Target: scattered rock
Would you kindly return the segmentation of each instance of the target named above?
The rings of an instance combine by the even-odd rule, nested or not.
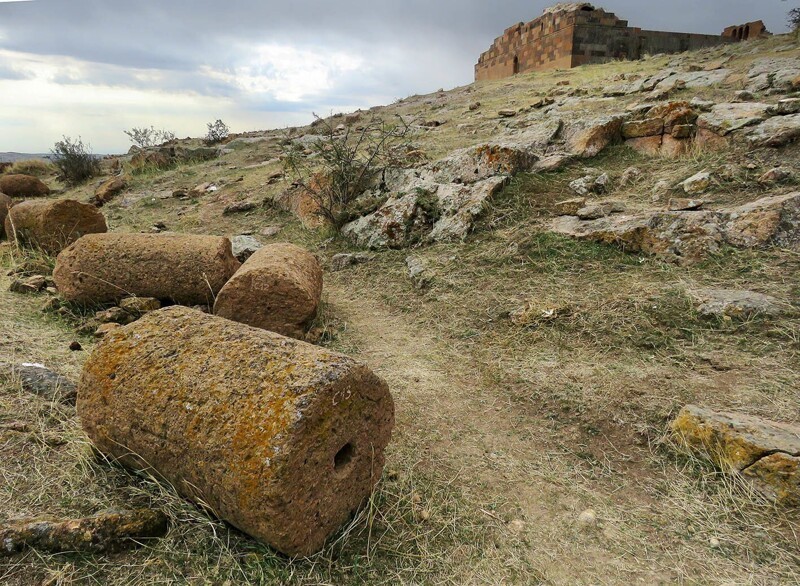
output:
[[[775,298],[771,296],[745,290],[711,289],[703,289],[692,292],[697,302],[697,310],[701,315],[709,317],[728,317],[736,319],[745,320],[757,315],[775,316],[783,312],[786,307]]]
[[[394,405],[386,383],[357,361],[322,348],[176,305],[147,315],[135,323],[111,333],[97,345],[85,364],[78,394],[78,414],[84,430],[100,452],[135,471],[145,467],[164,477],[180,494],[213,510],[215,515],[288,556],[307,556],[318,552],[330,535],[345,523],[370,494],[383,472],[385,451],[394,423]]]
[[[727,215],[724,230],[726,241],[735,246],[750,248],[771,244],[795,250],[800,249],[800,191],[783,195],[766,197],[730,210]]]
[[[90,325],[94,330],[93,337],[100,339],[104,338],[107,334],[121,327],[118,323],[109,322],[100,325],[100,326],[95,328],[95,324]]]
[[[795,141],[800,137],[800,114],[794,114],[785,116],[776,116],[768,119],[757,126],[748,133],[747,139],[751,146],[776,147],[780,147]]]
[[[231,237],[232,250],[233,254],[240,262],[244,262],[258,250],[263,247],[263,244],[253,237],[248,235],[239,235],[237,236]]]
[[[625,203],[614,201],[590,204],[578,210],[575,215],[581,220],[593,220],[607,216],[616,213],[621,213],[626,211]]]
[[[82,345],[77,341],[72,341],[69,346],[69,350],[72,351],[82,351],[83,349]]]
[[[223,210],[223,215],[227,215],[237,213],[242,213],[251,211],[256,209],[257,205],[252,202],[237,202],[239,203],[228,204]]]
[[[130,296],[151,297],[187,305],[208,304],[241,265],[233,256],[230,242],[227,238],[211,236],[163,234],[108,233],[86,235],[58,255],[53,276],[59,291],[65,300],[81,303],[111,303]]]
[[[573,191],[579,195],[584,196],[591,194],[601,194],[605,193],[610,180],[608,174],[604,173],[602,175],[598,176],[590,174],[575,180],[570,183],[569,186]]]
[[[797,506],[800,502],[800,427],[733,412],[717,412],[692,405],[685,406],[671,425],[672,433],[684,448],[708,458],[725,472],[740,474],[752,483],[753,487],[768,499],[790,506]]]
[[[754,101],[755,97],[750,91],[744,90],[735,91],[734,102],[749,102]]]
[[[588,509],[580,513],[578,517],[578,524],[583,527],[591,527],[597,525],[597,516],[596,512],[592,509]]]
[[[704,193],[711,185],[711,174],[706,171],[702,171],[683,181],[680,185],[688,195],[698,195]]]
[[[759,177],[758,182],[764,184],[772,184],[785,182],[793,178],[793,173],[790,169],[783,167],[777,167],[769,170]]]
[[[479,109],[481,105],[481,103],[479,102],[473,102],[475,103],[471,103],[468,108],[470,112],[471,111],[475,111]]]
[[[219,292],[214,303],[214,314],[235,321],[254,327],[301,339],[316,315],[321,298],[323,283],[322,269],[315,256],[303,248],[287,243],[278,243],[265,246],[253,254],[231,278]]]
[[[668,203],[667,209],[671,211],[676,211],[699,210],[705,205],[705,201],[701,199],[671,198]]]
[[[421,289],[428,285],[432,279],[428,272],[427,264],[421,259],[413,256],[409,256],[405,259],[409,277],[411,278],[417,288]]]
[[[622,134],[624,138],[639,138],[663,134],[664,126],[664,118],[650,118],[643,120],[625,122],[622,126]]]
[[[22,246],[39,248],[50,254],[57,254],[67,246],[86,234],[103,233],[107,231],[106,220],[96,206],[68,199],[61,200],[30,200],[17,204],[10,209],[5,221],[5,231],[8,235],[9,240],[15,240],[18,246]]]
[[[368,254],[364,253],[341,253],[333,256],[330,261],[329,266],[332,271],[339,271],[349,267],[369,261],[372,257]]]
[[[578,211],[586,206],[586,198],[580,197],[582,198],[575,198],[558,202],[554,204],[554,213],[557,215],[561,215],[574,216],[578,214]]]
[[[188,191],[187,196],[194,198],[200,197],[203,195],[217,191],[218,187],[212,183],[207,182],[198,185]]]
[[[260,235],[267,237],[272,237],[278,234],[283,229],[279,226],[267,226],[260,231]]]
[[[95,191],[93,201],[97,206],[101,206],[110,201],[127,187],[127,182],[125,176],[116,176],[103,182]]]
[[[21,174],[6,174],[0,176],[0,192],[1,192],[13,198],[31,198],[42,197],[50,194],[50,188],[39,179],[33,176]]]
[[[161,304],[158,299],[146,297],[129,297],[120,300],[119,307],[130,314],[136,316],[140,316],[150,312],[155,311],[161,308]]]
[[[720,136],[724,136],[735,130],[757,124],[769,116],[768,112],[770,105],[762,103],[724,103],[714,105],[710,112],[702,114],[697,120],[697,125],[701,128],[709,130]]]
[[[39,275],[35,275],[29,277],[13,280],[8,288],[10,292],[26,294],[24,293],[38,293],[45,289],[47,282],[46,277]]]
[[[498,112],[498,116],[502,118],[506,118],[515,117],[518,113],[514,110],[508,109],[504,109],[499,111]]]
[[[49,519],[31,519],[15,521],[0,526],[0,556],[9,556],[20,553],[29,548],[51,553],[74,552],[92,553],[105,552],[115,552],[125,548],[137,546],[143,541],[164,536],[168,529],[168,518],[163,512],[147,509],[131,511],[108,511],[86,518],[61,521]]]
[[[47,368],[43,364],[29,363],[25,363],[11,367],[12,375],[18,378],[24,391],[38,395],[47,400],[65,403],[74,403],[76,396],[76,385],[64,377]]]
[[[120,307],[113,307],[109,309],[98,311],[95,314],[95,320],[101,324],[108,323],[116,323],[121,325],[125,325],[135,321],[135,317]]]

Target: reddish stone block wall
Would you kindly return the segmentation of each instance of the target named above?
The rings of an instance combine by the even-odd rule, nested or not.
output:
[[[676,53],[732,42],[732,37],[653,31],[646,31],[628,26],[628,22],[612,14],[583,3],[568,10],[546,11],[544,15],[528,23],[520,23],[506,30],[502,36],[495,40],[491,48],[481,55],[475,67],[475,81],[502,79],[520,73],[560,68],[569,68],[592,63],[599,63],[623,59],[637,59],[645,54]],[[753,31],[766,29],[751,26],[758,23],[751,23],[750,35],[752,39]]]
[[[767,29],[762,20],[728,27],[723,31],[722,35],[727,38],[737,41],[742,41],[752,39],[761,38],[772,35]]]

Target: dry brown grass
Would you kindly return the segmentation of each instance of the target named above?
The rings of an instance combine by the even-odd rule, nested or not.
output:
[[[53,164],[47,161],[39,159],[29,159],[16,162],[5,172],[9,174],[22,174],[31,175],[42,178],[43,177],[47,177],[54,174],[56,170]]]

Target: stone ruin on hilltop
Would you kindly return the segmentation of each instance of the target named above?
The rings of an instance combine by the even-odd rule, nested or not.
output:
[[[628,59],[638,59],[647,54],[676,53],[766,36],[770,34],[761,21],[728,27],[721,35],[712,35],[672,32],[650,31],[628,26],[628,21],[588,3],[560,3],[546,9],[541,17],[527,23],[520,23],[507,29],[479,59],[475,67],[475,81],[500,79],[520,73],[545,70],[573,68],[581,65]]]

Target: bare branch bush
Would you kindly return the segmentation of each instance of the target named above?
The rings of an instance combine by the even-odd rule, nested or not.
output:
[[[134,145],[141,148],[147,148],[157,146],[175,139],[175,132],[160,129],[156,129],[152,126],[148,128],[146,127],[139,128],[135,127],[128,130],[123,131],[129,138]]]
[[[214,123],[207,123],[207,134],[204,141],[209,145],[216,144],[223,141],[229,136],[230,132],[229,128],[221,119],[217,119]]]
[[[404,154],[412,150],[409,138],[410,125],[401,116],[397,116],[390,123],[378,118],[354,126],[346,125],[335,126],[330,120],[325,120],[314,114],[315,119],[314,126],[320,137],[309,144],[289,139],[285,143],[283,163],[286,176],[315,203],[319,214],[336,232],[357,214],[357,199],[380,177],[389,169],[402,167]]]

